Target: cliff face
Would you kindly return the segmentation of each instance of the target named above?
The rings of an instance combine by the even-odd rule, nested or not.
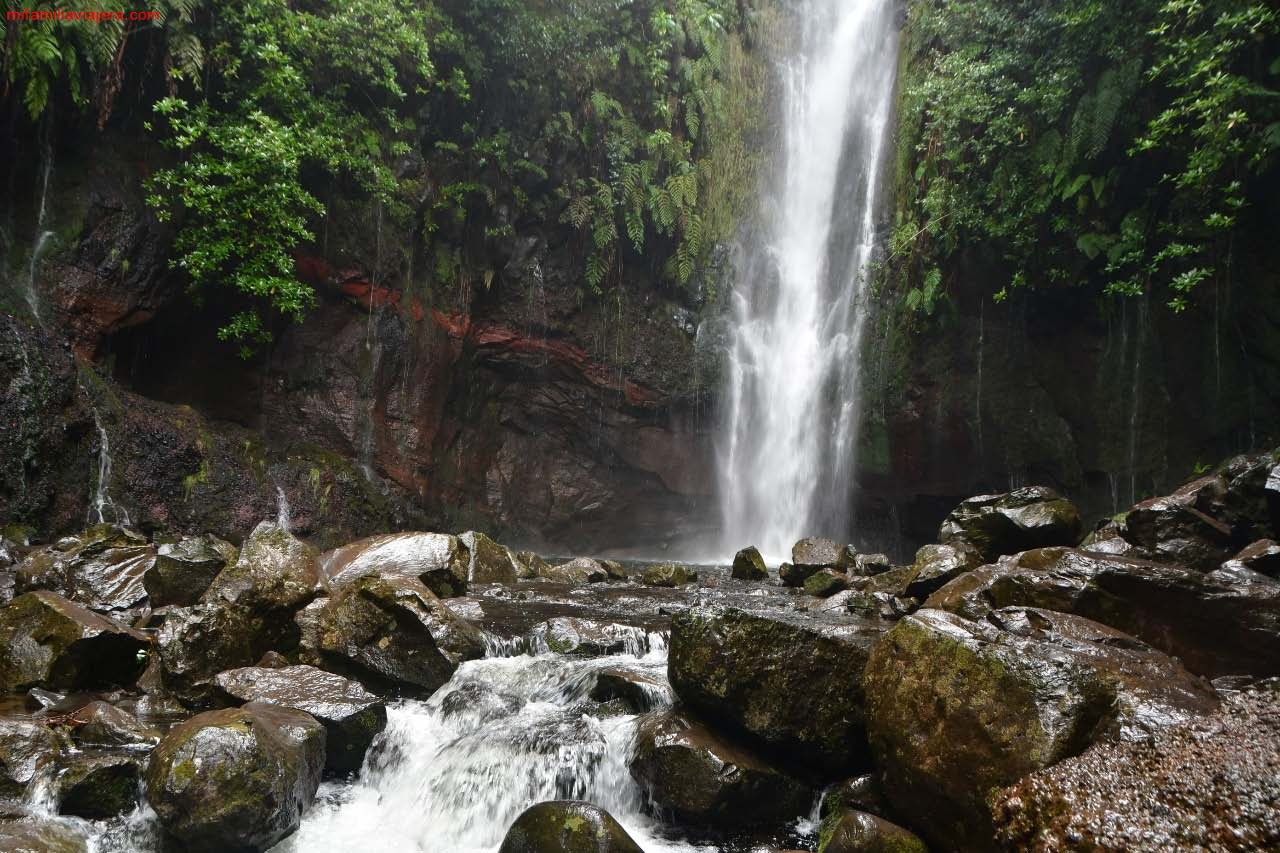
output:
[[[525,234],[486,279],[438,283],[435,291],[414,293],[378,282],[364,269],[339,265],[317,249],[297,253],[298,273],[316,287],[321,303],[303,324],[280,327],[275,345],[247,362],[212,337],[220,306],[215,293],[197,307],[183,293],[163,254],[166,234],[144,209],[134,163],[105,146],[90,167],[55,171],[48,218],[58,227],[58,243],[35,265],[40,322],[23,309],[15,276],[4,356],[7,420],[22,425],[5,447],[7,489],[0,517],[31,522],[45,534],[71,528],[92,512],[100,446],[93,413],[109,435],[112,464],[107,491],[132,522],[146,529],[207,528],[243,536],[285,496],[298,531],[335,540],[411,524],[452,528],[475,526],[546,548],[658,547],[710,524],[710,437],[705,388],[714,384],[714,347],[696,345],[701,306],[633,273],[605,300],[582,297],[573,249],[544,233]],[[345,235],[346,246],[373,243],[368,226]],[[412,235],[386,233],[379,239],[411,241]]]

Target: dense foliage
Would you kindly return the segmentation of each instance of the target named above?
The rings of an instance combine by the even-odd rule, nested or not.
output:
[[[1266,185],[1253,179],[1275,171],[1280,150],[1280,12],[1264,0],[1142,0],[1118,5],[1097,0],[919,0],[911,6],[904,60],[898,221],[892,239],[892,261],[909,279],[908,306],[929,315],[946,295],[948,263],[962,252],[983,255],[1008,273],[995,284],[995,298],[1003,299],[1012,287],[1051,287],[1093,282],[1114,295],[1153,294],[1178,311],[1193,303],[1197,284],[1231,275],[1233,241],[1250,214],[1249,187]]]
[[[219,334],[245,348],[270,339],[270,313],[300,318],[316,296],[295,274],[292,252],[314,240],[335,196],[376,205],[378,215],[418,233],[431,263],[425,275],[444,282],[477,271],[491,279],[495,247],[525,226],[561,228],[575,242],[586,290],[597,294],[618,281],[626,264],[647,266],[658,258],[657,279],[689,285],[714,245],[732,232],[756,163],[746,138],[759,119],[763,82],[743,43],[748,17],[734,0],[435,0],[228,0],[165,0],[166,20],[143,25],[47,22],[10,25],[5,73],[11,96],[21,97],[33,119],[46,112],[56,91],[66,91],[79,109],[95,101],[102,124],[124,76],[128,40],[145,34],[164,43],[164,77],[148,129],[176,154],[175,164],[156,173],[149,183],[150,203],[178,226],[173,264],[185,272],[197,297],[211,285],[229,285],[242,295],[242,309]]]

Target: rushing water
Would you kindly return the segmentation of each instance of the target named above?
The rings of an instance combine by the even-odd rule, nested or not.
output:
[[[857,358],[867,311],[867,282],[876,249],[881,175],[891,123],[897,48],[895,4],[892,0],[812,0],[798,7],[797,40],[780,70],[783,89],[781,152],[762,212],[762,239],[754,240],[739,268],[739,284],[733,295],[734,329],[730,345],[725,432],[720,451],[719,479],[726,548],[754,542],[771,558],[785,555],[796,538],[818,534],[848,538],[850,497],[859,418]]]

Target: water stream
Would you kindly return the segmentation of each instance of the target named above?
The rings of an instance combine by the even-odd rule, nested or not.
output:
[[[858,358],[868,306],[868,281],[876,251],[881,179],[890,130],[897,47],[895,4],[890,0],[813,0],[795,9],[797,45],[783,51],[780,155],[761,210],[762,233],[739,264],[725,394],[727,421],[720,450],[719,481],[726,550],[752,542],[774,560],[784,556],[798,537],[821,534],[849,540],[849,512],[859,420]]]

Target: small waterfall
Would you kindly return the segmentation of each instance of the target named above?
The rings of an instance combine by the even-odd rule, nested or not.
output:
[[[42,153],[40,198],[35,231],[32,243],[24,290],[24,294],[29,307],[37,323],[41,322],[41,306],[36,281],[36,274],[39,263],[52,244],[52,240],[55,235],[52,230],[46,230],[46,222],[48,214],[48,194],[53,168],[53,154],[48,125],[50,121],[47,117],[42,126],[45,138]]]
[[[90,501],[87,523],[92,524],[112,523],[121,526],[129,526],[131,522],[126,509],[110,497],[110,484],[112,476],[112,459],[109,435],[103,423],[99,407],[90,394],[90,399],[95,425],[99,436],[98,467],[96,482]]]
[[[287,496],[282,487],[277,484],[276,487],[277,511],[277,519],[276,523],[278,527],[287,532],[291,530],[291,508]]]
[[[277,847],[277,853],[336,853],[340,851],[462,853],[489,853],[497,849],[511,823],[527,807],[545,800],[582,798],[611,812],[648,853],[688,853],[700,849],[665,837],[645,812],[644,796],[628,771],[638,717],[602,714],[587,698],[599,670],[621,667],[665,686],[667,651],[651,637],[651,651],[590,659],[545,654],[492,657],[463,664],[451,680],[426,702],[404,702],[390,708],[388,727],[373,748],[356,783],[326,785],[316,806],[307,814],[298,833]],[[649,698],[658,706],[671,705],[670,691],[656,689]],[[501,654],[512,651],[505,643],[491,642],[492,650]]]
[[[868,279],[876,251],[881,178],[890,132],[897,49],[896,4],[890,0],[813,0],[797,8],[796,45],[780,69],[783,91],[781,149],[771,190],[765,193],[760,239],[751,239],[737,270],[739,282],[734,291],[725,401],[726,424],[720,445],[719,486],[726,551],[754,542],[771,559],[787,554],[794,540],[814,533],[848,539],[858,426],[860,421],[858,360],[869,303]]]

